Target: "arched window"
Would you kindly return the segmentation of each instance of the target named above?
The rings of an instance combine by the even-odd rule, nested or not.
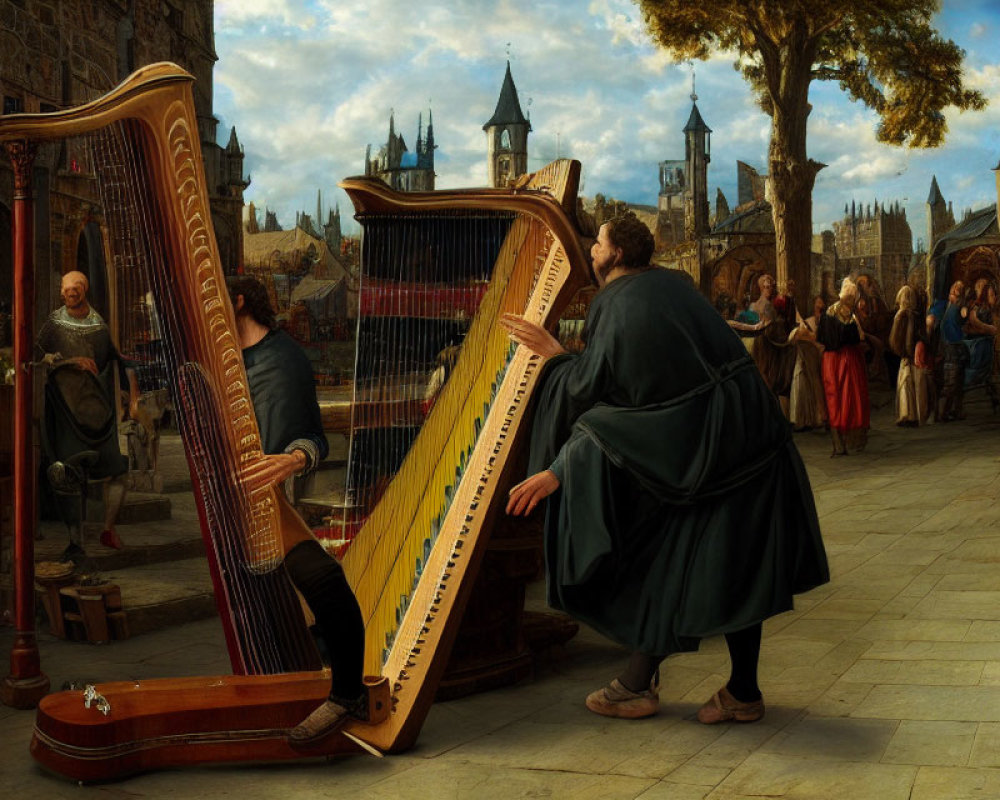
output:
[[[500,145],[502,149],[511,150],[511,145],[509,129],[505,129],[502,131],[501,136]]]

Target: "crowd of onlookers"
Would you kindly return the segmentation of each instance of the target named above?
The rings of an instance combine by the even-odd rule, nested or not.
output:
[[[763,274],[758,280],[759,295],[753,300],[747,295],[739,305],[725,293],[716,298],[716,307],[747,345],[758,368],[797,431],[823,427],[831,432],[834,456],[864,449],[870,422],[869,381],[883,381],[895,389],[895,420],[900,427],[964,419],[963,402],[966,390],[983,387],[996,412],[1000,406],[994,362],[998,289],[991,279],[982,277],[969,286],[958,280],[951,285],[947,299],[930,302],[924,289],[905,284],[895,296],[895,309],[889,309],[869,276],[843,279],[838,298],[828,305],[824,297],[816,296],[805,313],[796,308],[793,285],[783,294],[778,292],[774,276]]]

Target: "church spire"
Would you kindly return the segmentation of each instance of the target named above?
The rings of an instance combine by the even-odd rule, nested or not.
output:
[[[483,129],[486,130],[493,126],[503,126],[512,124],[521,125],[527,125],[530,131],[530,123],[525,117],[521,109],[516,88],[512,77],[509,60],[507,61],[505,75],[494,114],[488,122],[484,124]]]

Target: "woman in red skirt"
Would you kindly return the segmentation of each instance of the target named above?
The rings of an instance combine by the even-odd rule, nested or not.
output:
[[[833,304],[818,322],[817,340],[824,345],[822,368],[823,383],[833,444],[832,456],[847,455],[848,447],[857,452],[863,449],[867,441],[867,432],[870,425],[870,408],[866,366],[863,350],[864,333],[854,311],[859,294],[857,286],[847,277],[842,284],[839,301]]]

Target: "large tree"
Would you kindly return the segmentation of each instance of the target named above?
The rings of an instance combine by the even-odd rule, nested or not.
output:
[[[812,190],[821,164],[808,158],[806,147],[810,84],[815,80],[837,81],[851,98],[868,106],[878,114],[877,139],[888,144],[912,147],[935,147],[943,141],[947,128],[945,108],[982,109],[987,102],[979,92],[967,89],[962,78],[964,51],[953,42],[942,38],[931,22],[940,4],[933,0],[637,0],[652,39],[676,59],[706,59],[714,50],[737,52],[736,69],[741,71],[771,122],[768,163],[776,240],[779,285],[794,278],[800,304],[810,285]]]

